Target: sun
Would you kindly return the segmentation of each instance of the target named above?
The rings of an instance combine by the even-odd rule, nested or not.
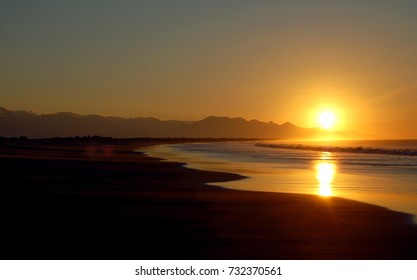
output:
[[[322,128],[327,129],[331,129],[333,126],[336,120],[335,114],[333,112],[329,111],[325,111],[320,113],[319,118],[318,120]]]

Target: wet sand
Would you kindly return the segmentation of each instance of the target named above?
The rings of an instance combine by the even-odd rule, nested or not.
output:
[[[1,177],[0,209],[3,247],[0,251],[1,259],[417,259],[417,228],[412,222],[411,215],[388,210],[381,207],[343,199],[294,194],[250,192],[231,190],[204,185],[205,183],[241,179],[240,175],[187,169],[180,163],[164,162],[133,151],[138,148],[164,142],[147,139],[139,141],[106,140],[52,141],[0,141],[0,167]]]

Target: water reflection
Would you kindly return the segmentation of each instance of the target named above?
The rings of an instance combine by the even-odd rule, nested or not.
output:
[[[336,172],[336,166],[331,160],[333,155],[329,152],[323,152],[320,156],[320,161],[316,164],[315,169],[316,167],[316,177],[319,183],[319,192],[318,190],[319,195],[324,196],[331,196],[332,194],[332,182]]]

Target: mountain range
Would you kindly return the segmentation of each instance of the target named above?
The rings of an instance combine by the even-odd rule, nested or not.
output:
[[[313,138],[330,135],[340,137],[347,136],[341,132],[330,132],[317,128],[302,128],[288,122],[280,125],[273,122],[263,122],[256,120],[246,120],[242,118],[237,118],[210,116],[199,121],[185,121],[171,120],[165,121],[150,117],[126,118],[110,116],[90,115],[81,115],[69,112],[62,112],[50,114],[38,114],[26,111],[13,111],[0,107],[0,137],[16,137],[25,136],[31,138],[40,138],[86,136],[97,135],[107,137],[125,138],[146,137],[178,137],[201,138],[261,138],[280,139]]]

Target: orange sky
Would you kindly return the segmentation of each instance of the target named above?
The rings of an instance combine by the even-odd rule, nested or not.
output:
[[[415,14],[417,2],[409,0],[315,1],[300,0],[292,1],[117,1],[113,2],[57,1],[44,1],[35,4],[31,1],[0,3],[0,93],[0,105],[13,110],[30,110],[40,113],[70,111],[78,113],[129,116],[152,116],[164,119],[197,120],[209,115],[234,116],[280,123],[289,121],[304,127],[317,126],[317,112],[323,109],[333,109],[338,117],[336,129],[361,132],[367,135],[386,138],[417,138],[416,114],[417,94],[417,18]]]

